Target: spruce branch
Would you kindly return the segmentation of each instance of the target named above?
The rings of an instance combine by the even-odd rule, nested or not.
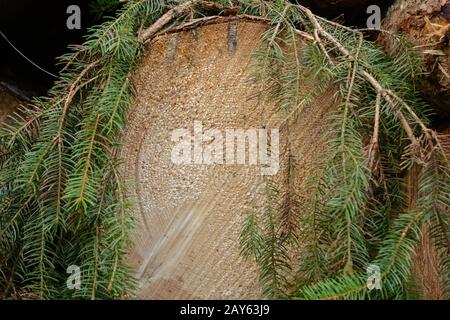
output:
[[[341,84],[339,92],[343,100],[342,107],[334,118],[339,128],[336,132],[338,138],[333,141],[331,150],[336,150],[324,174],[322,183],[327,188],[337,188],[335,194],[326,192],[313,202],[313,207],[320,208],[317,204],[327,198],[326,205],[312,214],[314,229],[315,238],[310,245],[313,250],[306,254],[302,269],[310,280],[326,277],[324,270],[340,269],[349,276],[340,280],[318,283],[317,292],[332,290],[331,298],[342,298],[346,297],[361,298],[368,297],[366,287],[358,285],[364,282],[359,273],[368,262],[368,255],[365,250],[367,231],[363,229],[367,225],[386,239],[377,245],[379,257],[374,260],[386,269],[382,278],[390,283],[381,297],[387,298],[402,294],[411,268],[412,255],[426,205],[416,211],[395,219],[401,229],[383,230],[371,220],[379,215],[367,211],[371,202],[379,206],[381,202],[371,197],[379,197],[376,184],[369,183],[373,180],[365,171],[366,163],[374,178],[378,175],[376,168],[380,162],[379,177],[385,190],[399,192],[394,181],[397,177],[387,170],[406,169],[417,163],[425,166],[435,152],[446,158],[442,144],[436,133],[428,128],[411,104],[416,102],[414,90],[404,89],[417,73],[405,64],[410,62],[409,53],[398,49],[391,65],[383,70],[376,65],[378,59],[380,65],[385,58],[364,40],[360,31],[347,28],[318,17],[305,7],[296,6],[303,15],[296,16],[290,11],[276,5],[268,6],[269,11],[274,13],[277,21],[282,21],[285,25],[282,29],[279,22],[268,33],[269,37],[263,38],[266,48],[277,47],[256,57],[261,60],[256,66],[270,76],[260,77],[260,94],[268,92],[263,88],[269,88],[270,97],[275,101],[282,102],[288,91],[290,76],[280,77],[278,72],[264,71],[271,68],[283,70],[279,65],[289,63],[286,52],[293,48],[281,49],[276,42],[286,43],[285,38],[294,33],[312,43],[301,63],[318,72],[314,75],[319,82],[334,80]],[[367,154],[363,158],[358,152],[363,148],[360,142],[352,141],[351,137],[358,136],[357,131],[367,126],[364,119],[360,119],[362,110],[370,115],[372,131]],[[405,146],[401,143],[394,146],[387,145],[395,134],[399,134],[396,128],[402,128],[411,143]],[[332,226],[326,216],[331,210],[337,227]],[[313,270],[318,270],[319,276],[306,272],[308,266],[315,266]],[[353,255],[357,258],[359,271],[353,272]],[[387,193],[381,197],[390,198],[403,196]],[[369,101],[373,109],[359,107]],[[393,72],[392,77],[399,77],[391,81],[385,81]],[[422,133],[416,136],[416,124]],[[347,234],[344,242],[341,234]],[[304,286],[302,293],[309,290]],[[397,87],[402,96],[395,91]],[[357,209],[350,212],[349,207]],[[346,262],[341,264],[343,256]],[[394,166],[403,165],[398,169]]]
[[[411,127],[403,114],[399,109],[397,104],[393,99],[400,103],[413,117],[416,122],[421,126],[422,130],[428,134],[431,130],[427,128],[406,102],[390,90],[385,89],[369,72],[362,70],[361,73],[374,88],[389,104],[396,113],[404,128],[412,144],[417,146],[418,142]],[[358,57],[353,56],[338,40],[329,33],[325,31],[314,14],[308,8],[298,5],[299,8],[305,13],[312,23],[314,27],[313,32],[315,41],[319,44],[330,63],[335,63],[329,55],[328,51],[323,44],[319,36],[321,35],[335,45],[336,48],[340,51],[342,55],[350,61],[355,61]],[[298,31],[299,35],[304,36],[305,32]],[[311,39],[311,37],[306,37],[307,39]],[[359,35],[361,38],[362,34]]]

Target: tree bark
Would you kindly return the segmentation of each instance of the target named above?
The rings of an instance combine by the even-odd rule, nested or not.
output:
[[[450,36],[450,0],[397,0],[388,12],[383,24],[383,29],[391,31],[400,32],[407,36],[411,41],[420,51],[426,64],[426,70],[428,74],[423,77],[420,84],[420,88],[423,93],[425,98],[433,107],[440,117],[450,117],[450,48],[449,44]],[[391,37],[383,33],[379,39],[386,47],[389,51],[392,47],[393,41]]]

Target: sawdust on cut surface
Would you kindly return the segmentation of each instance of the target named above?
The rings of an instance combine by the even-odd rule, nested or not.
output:
[[[276,128],[283,120],[283,115],[273,114],[273,105],[266,103],[258,109],[254,101],[247,98],[256,90],[255,84],[249,81],[250,73],[251,55],[258,46],[260,37],[267,28],[265,24],[240,21],[235,26],[228,23],[208,25],[193,30],[160,36],[149,45],[137,71],[135,81],[137,96],[134,109],[131,113],[124,140],[123,152],[127,177],[131,180],[135,214],[139,221],[130,258],[140,285],[139,297],[145,299],[255,299],[260,297],[257,269],[254,264],[243,261],[240,256],[239,236],[244,213],[262,204],[262,195],[259,190],[263,181],[258,166],[244,165],[175,165],[171,160],[172,147],[171,134],[174,129],[185,128],[192,129],[195,121],[201,121],[205,129],[216,128],[222,131],[228,128],[262,128],[265,119],[271,119],[271,128]],[[325,117],[335,103],[330,91],[306,107],[298,120],[290,129],[289,139],[298,169],[294,183],[300,190],[314,167],[325,141],[320,137],[325,129]],[[283,160],[288,139],[286,133],[280,129],[280,153]]]

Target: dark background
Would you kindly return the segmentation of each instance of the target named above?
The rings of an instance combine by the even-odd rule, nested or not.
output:
[[[58,74],[57,57],[68,52],[67,45],[72,44],[81,44],[83,36],[86,32],[88,27],[95,23],[95,19],[89,7],[90,0],[0,0],[0,29],[18,49],[33,61],[43,68],[53,73]],[[0,82],[4,82],[19,89],[24,95],[31,96],[45,94],[55,79],[30,64],[8,45],[6,41],[0,35]],[[68,30],[66,22],[70,15],[66,13],[67,7],[73,4],[80,6],[82,15],[81,22],[82,30]]]
[[[342,15],[344,22],[347,26],[357,26],[362,28],[366,27],[366,23],[368,16],[366,12],[368,7],[371,5],[378,5],[382,10],[382,14],[384,15],[389,7],[395,0],[293,0],[293,1],[308,7],[315,13],[325,18],[332,19]]]

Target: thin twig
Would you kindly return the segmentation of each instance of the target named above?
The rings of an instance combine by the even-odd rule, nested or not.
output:
[[[362,71],[363,76],[365,77],[376,91],[378,93],[380,93],[384,100],[388,102],[388,103],[394,111],[396,115],[399,119],[411,142],[416,145],[420,145],[416,138],[412,129],[403,113],[399,109],[397,104],[392,100],[391,96],[381,85],[372,75],[365,71]]]
[[[188,0],[174,7],[168,11],[163,15],[154,23],[140,34],[139,35],[139,40],[144,43],[150,39],[156,34],[164,28],[168,23],[177,18],[187,13],[200,2],[203,0]]]
[[[242,14],[244,15],[228,16],[210,16],[199,18],[193,20],[161,31],[155,34],[154,37],[155,37],[167,34],[177,33],[177,32],[190,30],[198,27],[203,26],[214,24],[226,23],[239,20],[240,21],[257,22],[271,24],[273,23],[270,20],[263,17],[254,16],[248,15]]]
[[[368,157],[368,165],[371,170],[372,168],[372,172],[375,171],[375,158],[378,154],[379,142],[379,133],[380,119],[381,99],[381,95],[382,94],[378,93],[376,98],[375,111],[374,127],[371,142],[369,146]]]

